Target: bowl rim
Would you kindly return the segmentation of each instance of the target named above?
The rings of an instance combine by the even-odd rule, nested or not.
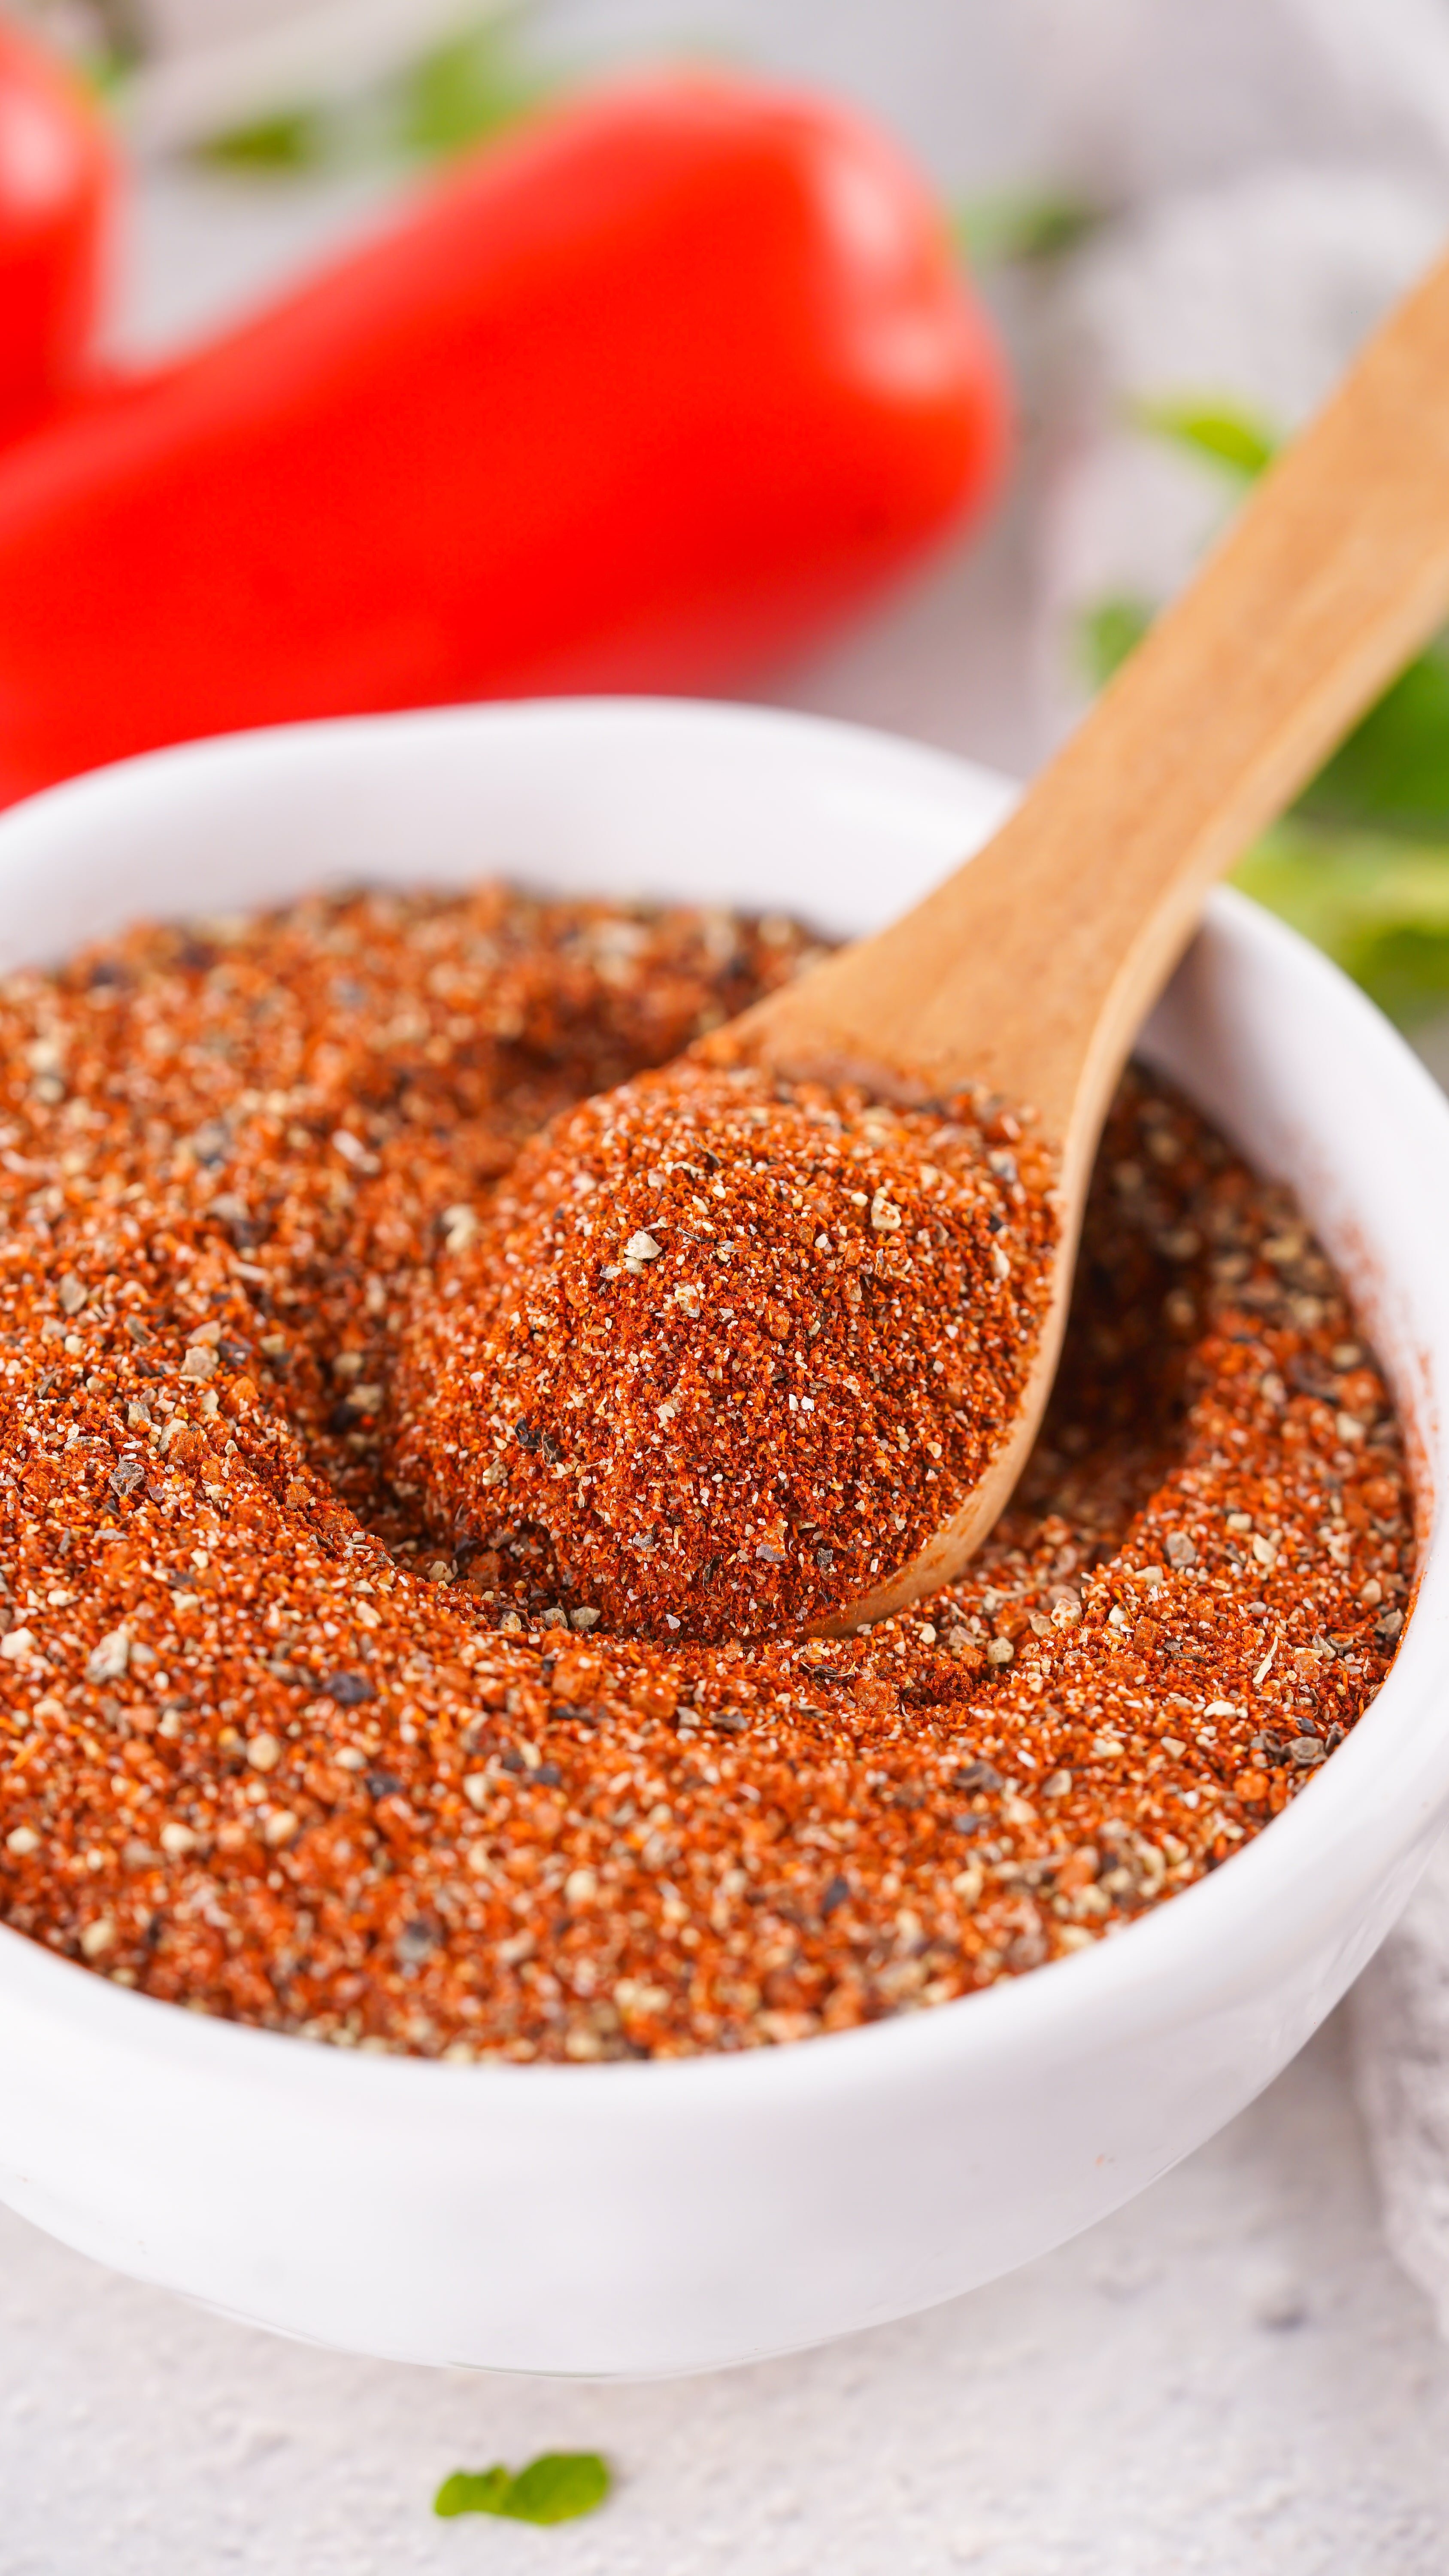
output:
[[[1349,1885],[1377,1881],[1422,1842],[1449,1798],[1449,1734],[1423,1722],[1440,1695],[1435,1657],[1449,1631],[1449,1554],[1435,1476],[1444,1435],[1430,1390],[1431,1419],[1405,1421],[1420,1470],[1419,1562],[1403,1641],[1382,1687],[1349,1736],[1287,1808],[1223,1867],[1091,1946],[954,2001],[784,2046],[605,2064],[470,2062],[361,2051],[199,2013],[123,1987],[0,1922],[0,1994],[117,2052],[260,2081],[267,2088],[412,2109],[425,2086],[453,2086],[452,2102],[490,2107],[553,2095],[580,2118],[621,2117],[651,2091],[677,2100],[760,2087],[783,2104],[800,2091],[851,2091],[894,2070],[1037,2054],[1041,2037],[1074,2022],[1086,2050],[1104,2019],[1153,2024],[1196,1985],[1212,1984],[1215,1953],[1241,1954],[1243,1927],[1269,1918],[1293,1885],[1321,1890],[1298,1935],[1311,1948],[1330,1912],[1321,1887],[1327,1863],[1339,1863]],[[824,756],[916,771],[923,784],[967,786],[1002,810],[1015,785],[983,765],[879,729],[776,707],[688,699],[594,698],[509,701],[263,728],[151,752],[62,783],[0,815],[0,849],[54,817],[96,829],[158,777],[225,781],[239,763],[249,768],[377,735],[415,735],[421,755],[440,733],[484,736],[513,727],[685,735],[698,727],[750,737],[809,737]],[[1340,1025],[1397,1109],[1449,1150],[1449,1104],[1407,1045],[1350,981],[1296,933],[1229,888],[1209,897],[1205,918],[1278,972],[1297,979]],[[1375,1797],[1386,1755],[1395,1765],[1395,1798]],[[1449,1377],[1449,1300],[1446,1304],[1442,1366]]]

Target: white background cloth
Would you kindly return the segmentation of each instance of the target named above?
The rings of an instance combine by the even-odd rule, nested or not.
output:
[[[1388,2256],[1340,2017],[1257,2107],[1109,2225],[1018,2276],[925,2317],[798,2359],[663,2388],[589,2389],[365,2365],[273,2342],[111,2278],[0,2213],[0,2576],[400,2575],[461,2566],[617,2576],[931,2576],[959,2565],[996,2575],[1439,2576],[1449,2560],[1449,2360],[1427,2303]],[[1232,395],[1287,426],[1314,403],[1365,329],[1449,229],[1449,0],[881,0],[547,0],[530,21],[537,57],[570,64],[682,41],[831,82],[894,123],[953,197],[1049,178],[1090,188],[1114,220],[1054,277],[1019,283],[1001,298],[1029,416],[1018,498],[983,543],[948,555],[866,626],[757,694],[888,726],[1026,773],[1080,702],[1074,641],[1082,609],[1108,590],[1171,591],[1224,506],[1212,479],[1151,447],[1125,421],[1134,397]],[[365,221],[396,182],[377,172],[270,187],[158,166],[146,174],[125,256],[120,343],[155,350],[246,304]],[[1449,1854],[1352,2001],[1360,2080],[1393,2247],[1449,2323]],[[625,2481],[605,2516],[553,2534],[428,2518],[429,2493],[450,2469],[572,2444],[607,2448]]]

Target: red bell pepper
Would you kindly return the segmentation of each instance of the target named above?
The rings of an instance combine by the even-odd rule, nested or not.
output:
[[[0,18],[0,436],[6,436],[66,395],[81,377],[96,323],[116,175],[103,122],[71,74],[9,20]]]
[[[0,802],[119,755],[195,735],[323,714],[536,691],[706,687],[800,645],[989,497],[1008,441],[1006,383],[990,329],[958,269],[935,205],[896,151],[854,115],[814,99],[694,74],[636,81],[549,113],[456,169],[401,221],[271,310],[155,376],[107,391],[0,455]]]

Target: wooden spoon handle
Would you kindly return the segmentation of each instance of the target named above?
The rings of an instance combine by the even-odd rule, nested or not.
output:
[[[1266,476],[1193,587],[1163,617],[991,845],[900,921],[761,1009],[768,1057],[908,1067],[944,1088],[974,1077],[1037,1108],[1047,1133],[1087,1151],[1136,1030],[1190,934],[1205,890],[1308,779],[1327,752],[1449,610],[1449,261],[1443,262],[1375,337],[1330,405]]]

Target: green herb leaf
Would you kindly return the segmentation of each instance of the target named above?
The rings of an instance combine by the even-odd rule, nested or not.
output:
[[[548,84],[523,72],[513,57],[511,27],[491,23],[464,29],[359,92],[334,99],[301,100],[213,135],[197,147],[196,158],[223,167],[284,176],[332,166],[356,168],[399,157],[436,159],[484,141],[537,105],[548,93]]]
[[[459,2472],[446,2479],[434,2499],[434,2513],[446,2518],[477,2511],[548,2527],[595,2511],[606,2499],[613,2483],[607,2463],[596,2453],[547,2453],[540,2456],[515,2475],[499,2464],[482,2473]]]
[[[316,110],[302,106],[276,112],[212,136],[197,148],[197,158],[204,163],[224,168],[292,173],[315,169],[330,157],[330,139],[325,118]]]
[[[1297,810],[1305,817],[1336,828],[1381,831],[1414,840],[1449,836],[1449,640],[1441,637],[1403,672],[1352,733],[1305,792]]]
[[[1131,417],[1139,428],[1227,470],[1236,479],[1251,481],[1261,474],[1279,450],[1280,438],[1265,422],[1228,403],[1191,396],[1140,401],[1132,406]]]
[[[1149,602],[1135,596],[1119,595],[1103,599],[1087,610],[1081,621],[1078,641],[1085,676],[1092,688],[1102,688],[1141,641],[1155,614]]]
[[[1285,819],[1240,863],[1234,882],[1333,957],[1399,1025],[1410,1025],[1449,1003],[1449,848],[1417,845],[1371,833],[1332,833],[1296,816]]]
[[[1240,863],[1238,884],[1327,952],[1399,1023],[1405,1026],[1449,1004],[1449,641],[1446,634],[1408,665],[1307,787],[1290,814]],[[1139,404],[1132,414],[1140,426],[1245,483],[1258,476],[1278,444],[1268,427],[1229,406],[1183,398]],[[1084,614],[1079,637],[1083,665],[1094,685],[1102,686],[1140,639],[1153,615],[1147,602],[1125,596],[1105,598]]]
[[[487,25],[458,35],[419,58],[401,78],[397,107],[397,131],[404,150],[425,158],[445,156],[491,136],[524,114],[545,95],[544,83],[526,78],[510,55],[506,31]]]
[[[499,2465],[480,2473],[456,2472],[443,2482],[434,2499],[434,2512],[438,2517],[451,2518],[470,2512],[501,2514],[506,2511],[506,2498],[512,2484],[511,2472]]]
[[[555,2524],[591,2512],[604,2502],[611,2488],[610,2472],[604,2460],[595,2453],[544,2454],[531,2463],[513,2480],[506,2510],[512,2517],[542,2525]]]
[[[1411,664],[1362,720],[1298,801],[1297,814],[1337,830],[1379,832],[1418,841],[1449,835],[1449,642],[1442,638]],[[1277,451],[1277,437],[1262,422],[1228,406],[1186,397],[1138,404],[1133,413],[1140,426],[1245,481],[1253,480]],[[1092,614],[1086,657],[1091,675],[1100,682],[1116,664],[1091,649],[1097,627],[1106,650],[1112,645],[1121,603],[1108,601]]]
[[[1011,263],[1040,263],[1059,258],[1080,246],[1105,221],[1103,210],[1087,202],[1061,193],[1009,193],[976,200],[956,209],[951,226],[960,248],[973,266],[984,269]]]

